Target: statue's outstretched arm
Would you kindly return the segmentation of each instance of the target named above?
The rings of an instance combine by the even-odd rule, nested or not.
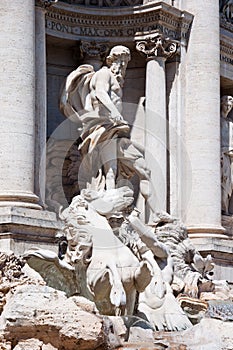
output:
[[[147,227],[144,223],[142,223],[140,219],[133,214],[129,215],[128,219],[131,225],[137,232],[140,236],[141,239],[153,253],[156,257],[161,258],[167,258],[169,254],[167,247],[162,243],[158,241],[153,232],[151,228]]]

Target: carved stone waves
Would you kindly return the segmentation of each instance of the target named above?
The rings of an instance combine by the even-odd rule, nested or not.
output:
[[[220,320],[227,321],[233,321],[233,305],[232,301],[223,301],[225,302],[219,301],[210,301],[209,304],[206,316],[213,318],[222,319]]]

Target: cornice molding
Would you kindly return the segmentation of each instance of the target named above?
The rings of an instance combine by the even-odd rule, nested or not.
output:
[[[233,40],[231,41],[227,40],[229,39],[221,35],[220,46],[220,59],[221,61],[231,65],[233,65]]]
[[[233,22],[227,21],[226,18],[221,15],[220,16],[220,28],[221,28],[230,32],[231,33],[233,33]]]

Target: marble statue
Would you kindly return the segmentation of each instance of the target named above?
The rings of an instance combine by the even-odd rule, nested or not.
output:
[[[228,215],[231,213],[230,206],[230,202],[232,194],[233,186],[232,169],[233,147],[233,136],[232,132],[233,128],[233,121],[229,118],[229,114],[233,107],[233,97],[225,95],[221,99],[221,119],[220,117],[221,123],[221,176],[222,198],[222,212]]]
[[[146,261],[139,261],[126,245],[125,245],[115,236],[107,218],[114,213],[120,212],[126,208],[133,202],[133,191],[126,187],[117,189],[105,190],[101,192],[86,189],[82,191],[80,195],[74,197],[72,203],[60,214],[62,219],[65,224],[63,232],[68,242],[68,246],[63,261],[53,254],[42,250],[26,252],[25,256],[30,266],[37,270],[46,280],[50,286],[54,287],[54,279],[58,280],[56,288],[64,290],[69,295],[77,293],[95,301],[98,308],[102,314],[113,315],[117,314],[128,315],[132,314],[134,308],[136,293],[144,290],[151,277],[150,271],[147,265]],[[63,283],[65,277],[68,283]],[[74,282],[70,284],[72,277]]]
[[[188,235],[186,227],[178,220],[166,213],[160,212],[162,213],[158,213],[158,219],[155,225],[155,231],[158,240],[166,245],[173,259],[174,271],[174,276],[172,286],[173,289],[176,294],[181,293],[193,298],[198,298],[201,292],[205,290],[209,291],[213,289],[212,276],[212,272],[214,268],[214,264],[211,256],[209,255],[205,258],[203,258],[193,245]]]
[[[138,303],[138,315],[144,319],[148,320],[153,325],[155,329],[160,330],[174,331],[189,328],[191,323],[175,299],[171,285],[174,277],[174,262],[169,250],[165,243],[159,240],[157,234],[152,227],[144,224],[139,219],[134,210],[128,218],[130,224],[139,235],[142,241],[146,245],[147,249],[144,252],[143,256],[150,266],[152,277],[150,282],[143,292],[139,294]]]
[[[104,173],[107,189],[114,188],[118,183],[122,183],[122,179],[129,179],[136,173],[139,177],[141,194],[149,201],[150,193],[149,186],[150,172],[147,167],[141,151],[137,149],[130,139],[130,128],[127,122],[122,115],[122,91],[127,65],[130,60],[130,52],[128,48],[120,45],[112,48],[109,55],[106,60],[107,65],[95,72],[91,65],[81,65],[67,77],[61,96],[60,103],[60,108],[64,115],[74,121],[80,124],[82,129],[81,138],[82,141],[79,147],[83,159],[79,172],[80,187],[85,189],[89,174],[89,182],[96,176],[102,167],[104,168]]]
[[[70,206],[63,211],[60,216],[64,223],[63,233],[67,239],[67,250],[62,261],[54,253],[41,250],[32,250],[26,253],[25,257],[29,265],[39,272],[46,281],[48,285],[64,291],[69,295],[79,294],[95,302],[98,309],[102,314],[111,315],[132,315],[136,312],[141,317],[150,323],[155,329],[164,330],[180,330],[188,328],[191,324],[174,297],[170,286],[173,276],[173,264],[168,249],[165,244],[157,240],[151,228],[142,223],[138,216],[138,210],[131,207],[133,200],[133,191],[125,186],[120,188],[98,191],[87,189],[82,190],[79,196],[74,197]],[[136,299],[139,294],[139,308],[136,307]]]
[[[186,329],[192,325],[173,294],[181,293],[190,298],[198,299],[201,292],[209,291],[214,287],[209,275],[214,267],[210,256],[204,258],[194,249],[182,224],[165,212],[158,213],[151,225],[141,222],[138,209],[134,207],[134,191],[121,180],[130,179],[135,173],[139,176],[141,192],[150,204],[150,174],[142,154],[130,140],[130,128],[122,114],[122,89],[127,65],[130,59],[130,52],[128,48],[120,45],[112,48],[106,61],[108,65],[95,72],[91,65],[81,65],[67,77],[61,94],[60,106],[64,115],[77,123],[81,129],[81,140],[79,147],[82,157],[81,166],[79,167],[80,193],[73,197],[71,204],[59,214],[63,226],[60,232],[60,248],[58,254],[43,250],[32,250],[25,253],[25,258],[30,266],[40,273],[49,286],[62,290],[68,295],[81,295],[94,302],[97,308],[102,314],[140,317],[154,329],[172,331]],[[222,118],[226,118],[232,107],[222,103]],[[225,101],[233,103],[229,96]]]

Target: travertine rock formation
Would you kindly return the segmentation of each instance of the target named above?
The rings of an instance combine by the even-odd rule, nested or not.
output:
[[[64,293],[49,287],[42,281],[31,278],[22,271],[23,261],[14,256],[1,253],[0,257],[1,263],[1,282],[0,286],[1,296],[0,339],[0,350],[73,350],[108,349],[119,346],[121,342],[116,334],[115,327],[117,327],[117,333],[123,334],[125,330],[122,319],[118,318],[110,319],[102,317],[98,314],[94,304],[85,298],[74,296],[68,299]]]

